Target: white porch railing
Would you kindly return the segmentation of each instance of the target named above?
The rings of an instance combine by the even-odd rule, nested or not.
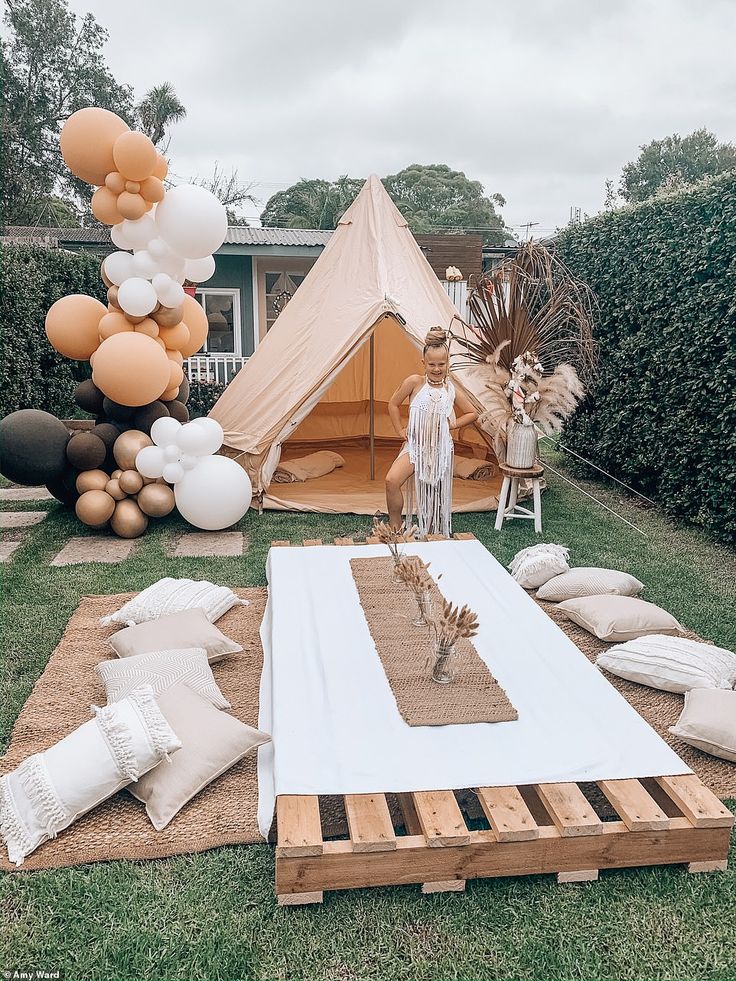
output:
[[[468,286],[467,281],[442,281],[442,285],[456,309],[459,315],[465,320],[467,320],[467,298]]]
[[[184,367],[190,382],[228,384],[249,358],[235,355],[196,355],[185,360]]]

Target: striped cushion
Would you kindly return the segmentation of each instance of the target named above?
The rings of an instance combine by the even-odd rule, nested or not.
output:
[[[731,689],[736,683],[736,654],[709,644],[684,638],[664,635],[649,635],[610,648],[599,655],[596,662],[599,667],[619,677],[662,690],[680,693],[699,688],[718,689]]]
[[[218,708],[229,709],[230,705],[215,682],[207,657],[206,651],[202,648],[183,648],[157,651],[99,663],[95,669],[105,685],[108,702],[116,702],[141,685],[150,685],[156,697],[176,684],[183,683]]]
[[[166,577],[146,588],[117,611],[111,615],[101,618],[100,622],[104,626],[114,623],[128,626],[156,619],[162,616],[198,607],[203,609],[209,621],[213,623],[234,605],[248,605],[249,601],[239,599],[228,587],[220,587],[208,581],[195,581],[188,579],[177,579]]]
[[[634,577],[626,573],[610,569],[591,567],[579,567],[570,570],[552,578],[542,585],[536,593],[537,599],[553,602],[562,602],[566,600],[595,595],[610,594],[629,596],[637,596],[644,590],[644,584]]]

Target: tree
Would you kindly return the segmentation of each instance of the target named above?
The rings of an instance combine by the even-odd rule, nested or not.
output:
[[[693,184],[704,178],[736,167],[736,146],[729,143],[718,143],[716,135],[702,127],[684,138],[676,134],[640,147],[641,153],[636,160],[627,164],[623,169],[618,192],[629,203],[644,201],[660,190],[674,189]]]
[[[226,208],[229,225],[248,225],[247,219],[238,213],[237,209],[246,203],[256,204],[256,200],[252,192],[253,182],[245,185],[240,182],[237,169],[233,169],[227,176],[216,160],[212,177],[206,178],[195,177],[192,182],[205,188],[215,195]]]
[[[139,127],[152,141],[157,146],[162,143],[166,135],[167,128],[186,117],[186,109],[179,100],[172,84],[167,81],[154,87],[148,91],[141,102],[135,107],[139,123]],[[167,143],[162,152],[169,148]]]
[[[311,180],[303,179],[285,190],[277,192],[267,202],[261,216],[261,221],[264,227],[276,226],[321,229],[334,229],[344,213],[356,197],[364,182],[362,179],[349,178],[346,174],[334,182],[317,179]]]
[[[118,84],[109,71],[101,51],[109,35],[90,13],[79,20],[69,9],[66,0],[7,0],[5,18],[6,36],[1,43],[2,122],[1,197],[4,224],[33,223],[45,203],[53,211],[54,196],[74,210],[74,197],[89,201],[92,189],[69,173],[61,157],[58,140],[61,124],[71,113],[85,106],[94,105],[113,110],[131,125],[133,121],[132,93],[129,86]]]

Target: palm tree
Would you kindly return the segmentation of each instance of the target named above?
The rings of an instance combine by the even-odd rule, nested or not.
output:
[[[157,146],[161,143],[166,135],[167,128],[186,117],[186,110],[179,100],[172,84],[167,81],[150,89],[136,108],[140,126],[143,131],[152,141]]]

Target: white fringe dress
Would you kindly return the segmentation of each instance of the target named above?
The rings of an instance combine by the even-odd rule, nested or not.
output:
[[[450,431],[450,418],[453,413],[456,389],[448,379],[442,387],[433,387],[426,381],[410,404],[406,443],[400,454],[407,453],[414,466],[414,480],[407,482],[405,512],[407,524],[416,522],[422,540],[429,534],[451,536],[452,487],[454,446]]]

